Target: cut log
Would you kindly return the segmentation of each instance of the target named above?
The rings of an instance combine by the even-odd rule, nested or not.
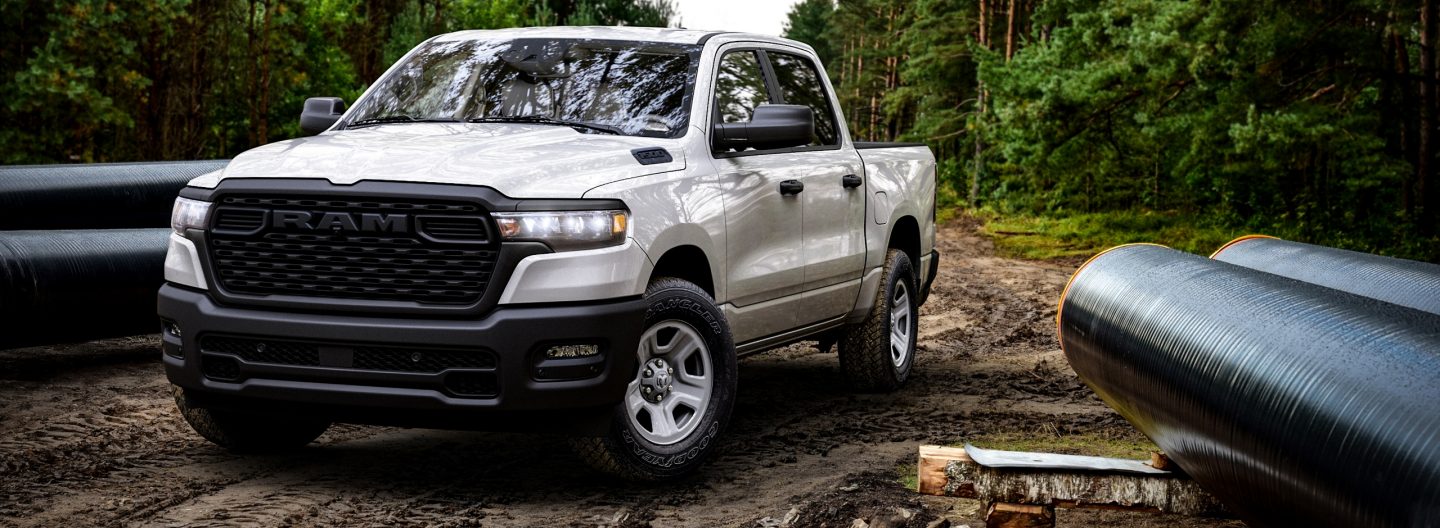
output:
[[[1229,516],[1219,501],[1182,473],[1150,470],[1148,461],[1078,457],[985,450],[976,450],[984,456],[970,454],[963,449],[922,446],[919,455],[920,489],[922,493],[978,499],[986,503],[1004,503],[1049,507],[1106,509],[1223,517]],[[1061,467],[1041,467],[1036,465],[989,467],[975,461],[980,458],[1014,460],[1029,458],[1037,460],[1059,460],[1070,462]],[[1093,458],[1096,469],[1087,469],[1074,463]],[[944,465],[942,475],[935,476],[933,467]],[[1147,468],[1145,473],[1124,469],[1136,466]]]
[[[948,464],[953,461],[972,461],[964,448],[927,445],[921,445],[919,449],[919,457],[917,465],[918,479],[918,491],[923,494],[932,495],[946,495],[944,489],[948,480],[945,474]],[[974,497],[973,495],[955,494],[951,496]]]

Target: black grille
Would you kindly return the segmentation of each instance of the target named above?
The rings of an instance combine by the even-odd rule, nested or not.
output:
[[[201,340],[201,350],[205,353],[217,353],[237,356],[249,362],[299,366],[320,366],[318,345],[304,343],[211,336],[207,336]]]
[[[446,375],[444,385],[453,394],[464,396],[492,396],[498,394],[499,387],[496,372],[455,372]]]
[[[451,369],[495,369],[497,364],[494,354],[485,350],[463,350],[411,347],[394,347],[336,344],[212,335],[203,337],[200,344],[202,353],[234,355],[250,363],[257,363],[307,367],[334,367],[360,370],[423,373],[436,373]]]
[[[375,201],[324,198],[228,196],[220,200],[208,238],[208,251],[218,283],[228,292],[253,295],[284,295],[413,302],[431,305],[465,305],[478,303],[490,281],[498,258],[498,248],[491,242],[488,216],[479,205],[457,202]],[[270,218],[273,211],[298,212],[303,220],[288,223]]]
[[[264,227],[265,217],[268,211],[260,209],[227,208],[220,211],[216,216],[215,229],[220,230],[238,232],[247,232],[252,233]]]
[[[225,381],[236,380],[239,376],[239,364],[233,357],[201,355],[202,370],[206,377],[212,379]]]
[[[436,240],[455,240],[462,241],[466,240],[485,239],[487,230],[484,217],[475,216],[419,216],[418,221],[418,230]]]

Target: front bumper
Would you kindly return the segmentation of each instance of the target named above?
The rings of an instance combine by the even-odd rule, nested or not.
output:
[[[288,414],[321,415],[335,421],[395,425],[489,430],[558,430],[588,432],[603,431],[613,405],[620,401],[636,370],[636,349],[647,304],[640,298],[582,304],[497,307],[481,319],[408,318],[271,311],[220,305],[204,292],[167,284],[160,289],[157,312],[167,325],[178,327],[178,336],[166,329],[162,334],[164,367],[171,382],[184,389],[190,405]],[[600,357],[579,359],[546,359],[544,352],[550,345],[598,344]],[[420,362],[438,356],[456,358],[461,367],[419,368]],[[461,376],[491,384],[468,395],[453,382]],[[378,351],[401,358],[400,364],[360,360],[362,355]],[[258,358],[245,346],[272,347]],[[279,348],[300,353],[274,359]]]

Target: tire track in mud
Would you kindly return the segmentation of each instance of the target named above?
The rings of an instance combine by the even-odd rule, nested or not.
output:
[[[997,258],[972,221],[960,220],[941,229],[941,273],[921,314],[920,344],[913,377],[902,390],[886,395],[851,394],[844,388],[836,357],[804,344],[743,358],[734,420],[715,459],[693,477],[667,484],[623,483],[589,471],[557,437],[416,430],[342,425],[333,427],[314,447],[289,455],[235,456],[209,444],[191,432],[175,410],[149,336],[0,354],[0,442],[0,526],[190,526],[758,526],[795,514],[802,526],[849,526],[853,519],[912,514],[894,525],[919,526],[940,515],[960,524],[979,525],[976,508],[948,499],[921,498],[899,485],[897,467],[912,462],[920,443],[951,443],[987,433],[1094,433],[1108,437],[1137,434],[1073,375],[1054,337],[1055,298],[1076,263],[1038,263]],[[1190,519],[1084,515],[1061,517],[1061,525],[1210,526]]]

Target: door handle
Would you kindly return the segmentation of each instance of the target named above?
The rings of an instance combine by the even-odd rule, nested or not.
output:
[[[797,180],[786,180],[779,183],[781,195],[796,195],[804,190],[804,183]]]
[[[860,187],[863,183],[863,179],[857,175],[849,174],[842,177],[842,184],[845,189]]]

